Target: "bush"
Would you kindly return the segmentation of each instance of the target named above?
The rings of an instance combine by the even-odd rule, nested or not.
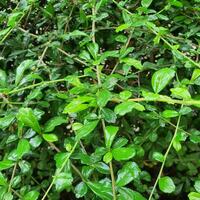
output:
[[[200,28],[199,24],[200,12],[200,0],[170,0],[166,1],[146,0],[137,1],[93,0],[86,1],[74,0],[50,0],[46,1],[32,0],[11,1],[3,0],[0,4],[0,45],[1,49],[0,62],[0,161],[0,199],[7,200],[15,199],[32,200],[56,199],[117,200],[189,199],[194,200],[200,199],[199,151],[200,133],[199,129],[200,85],[200,67],[199,58]]]

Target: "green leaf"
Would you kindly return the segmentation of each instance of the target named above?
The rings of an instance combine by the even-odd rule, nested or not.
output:
[[[45,140],[49,142],[53,142],[58,141],[58,137],[54,134],[43,134],[42,136],[44,139]]]
[[[194,69],[191,79],[191,81],[195,81],[200,75],[200,69]]]
[[[105,89],[102,89],[98,91],[97,94],[97,102],[98,106],[102,108],[103,106],[104,108],[110,99],[111,99],[112,95],[109,91]]]
[[[23,77],[25,70],[26,70],[32,66],[34,62],[32,61],[34,60],[26,60],[24,61],[17,67],[15,80],[15,84],[18,85]]]
[[[119,129],[118,127],[114,126],[107,126],[105,129],[105,143],[107,148],[110,148],[115,137],[115,136],[117,133]]]
[[[38,121],[31,108],[20,108],[17,116],[17,119],[23,123],[24,123],[24,125],[29,127],[31,128],[38,133],[41,133],[41,129]]]
[[[139,177],[139,174],[141,170],[140,169],[136,163],[134,162],[130,162],[126,163],[123,167],[123,168],[118,171],[118,177],[117,175],[116,185],[119,187],[125,186],[126,185],[132,181],[133,180]]]
[[[153,89],[155,93],[158,93],[163,90],[170,81],[171,81],[175,74],[175,71],[169,68],[164,68],[162,69],[161,69],[157,71],[153,74],[151,82],[152,84]]]
[[[64,190],[69,188],[71,186],[73,179],[72,174],[70,172],[66,173],[63,172],[59,173],[56,177],[56,178],[54,182],[56,189],[56,191],[60,192]]]
[[[128,58],[124,58],[119,61],[134,67],[139,70],[142,70],[143,68],[142,63],[141,65],[141,61],[135,60],[137,59],[126,57]]]
[[[124,30],[129,28],[131,25],[132,24],[126,24],[128,23],[124,24],[123,24],[117,27],[116,30],[117,33]]]
[[[1,161],[0,162],[0,171],[11,168],[14,164],[13,161],[7,160],[3,160]]]
[[[195,190],[200,193],[200,180],[196,180],[194,186]]]
[[[158,152],[154,152],[152,158],[153,156],[153,159],[157,160],[155,161],[163,162],[164,161],[164,157],[162,153]]]
[[[88,50],[94,59],[95,61],[97,59],[98,51],[99,51],[99,47],[97,43],[91,43],[87,45]]]
[[[1,87],[6,87],[7,83],[7,76],[5,71],[1,69],[0,70],[0,87],[3,86]]]
[[[166,176],[165,177],[161,177],[159,180],[159,186],[160,190],[164,192],[165,193],[171,193],[175,191],[175,186],[173,181],[170,177]]]
[[[76,140],[79,140],[85,137],[91,133],[96,127],[99,121],[100,120],[94,120],[96,121],[87,122],[87,123],[82,126],[84,127],[82,127],[76,131]]]
[[[31,191],[25,194],[25,197],[24,195],[23,200],[37,200],[40,194],[39,192],[34,190],[35,191]]]
[[[119,95],[122,100],[126,100],[130,98],[132,95],[133,94],[129,91],[125,91],[127,90],[120,92],[120,94]]]
[[[55,128],[55,127],[65,123],[67,123],[67,118],[61,117],[62,116],[57,116],[55,117],[54,117],[47,121],[44,126],[44,132],[52,132]]]
[[[7,25],[8,23],[8,26],[13,27],[18,23],[18,21],[23,14],[22,12],[16,12],[12,13],[9,17]]]
[[[92,191],[99,197],[104,200],[109,200],[113,199],[112,190],[111,185],[110,184],[106,184],[98,182],[87,182],[87,184]]]
[[[112,161],[112,153],[110,152],[108,152],[104,155],[103,160],[105,163],[110,163],[108,162]]]
[[[200,193],[194,192],[190,192],[188,195],[189,200],[199,200],[200,198]]]
[[[29,140],[24,139],[20,139],[17,147],[17,153],[18,159],[21,159],[23,156],[24,155],[30,151],[30,145],[28,141]]]
[[[188,90],[186,89],[188,88],[184,88],[176,87],[178,88],[174,88],[170,89],[171,92],[173,97],[186,100],[187,99],[191,99],[191,96]]]
[[[124,102],[122,103],[117,105],[114,110],[115,113],[120,115],[122,116],[126,114],[127,113],[132,111],[132,109],[135,109],[139,111],[143,111],[145,110],[144,106],[138,103],[130,101],[126,101],[128,102]]]
[[[162,112],[162,116],[165,118],[171,118],[179,116],[179,113],[177,111],[173,110],[166,110]]]
[[[136,152],[134,148],[122,147],[120,148],[116,148],[112,150],[112,154],[115,160],[119,161],[122,160],[128,160],[135,156]]]
[[[151,4],[153,1],[154,0],[142,0],[141,2],[142,6],[148,8]]]
[[[88,189],[87,185],[83,182],[80,182],[78,185],[77,184],[74,190],[74,191],[76,198],[80,198],[85,196],[88,190]]]
[[[6,186],[7,185],[7,181],[3,174],[0,172],[0,186]]]
[[[5,129],[14,121],[15,117],[15,115],[11,113],[12,114],[9,114],[1,118],[0,119],[0,129],[4,130]]]
[[[131,190],[132,189],[121,187],[123,188],[119,188],[119,194],[120,192],[119,199],[120,200],[145,200],[147,199],[143,197],[139,192]]]
[[[117,114],[116,116],[115,111],[114,113],[111,109],[107,108],[104,108],[100,111],[102,111],[102,115],[106,122],[111,123],[115,123],[117,118]]]

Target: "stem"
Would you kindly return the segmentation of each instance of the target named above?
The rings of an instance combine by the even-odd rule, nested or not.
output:
[[[114,200],[116,200],[116,196],[115,185],[115,180],[113,168],[112,163],[112,161],[110,161],[109,164],[111,177],[112,185],[113,199]]]
[[[181,114],[178,118],[177,124],[176,127],[173,138],[172,139],[168,147],[164,156],[164,159],[160,169],[156,180],[154,184],[153,188],[149,197],[148,200],[151,200],[155,190],[158,182],[162,174],[166,160],[170,150],[175,138],[176,138],[177,132],[178,131],[181,117]]]
[[[67,163],[73,152],[74,152],[79,141],[76,141],[76,142],[73,147],[72,149],[64,161],[61,167],[55,174],[55,176],[54,176],[52,181],[45,193],[41,200],[44,200],[48,194],[52,187],[55,181],[58,176],[62,171]]]
[[[95,3],[97,2],[94,2],[94,4],[92,8],[92,18],[93,16],[92,25],[92,40],[94,44],[95,42],[95,19],[94,19],[96,16]]]
[[[15,163],[12,173],[12,174],[9,185],[8,190],[8,192],[10,192],[12,188],[12,182],[14,178],[17,166],[17,163]]]

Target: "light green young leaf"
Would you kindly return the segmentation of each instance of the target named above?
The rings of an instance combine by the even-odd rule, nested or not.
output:
[[[128,160],[135,156],[136,152],[134,148],[126,147],[122,147],[120,148],[116,148],[112,150],[112,154],[115,160],[119,161],[124,160]]]
[[[174,88],[170,89],[170,90],[172,94],[172,96],[177,98],[186,100],[187,99],[191,99],[191,96],[188,90],[186,89],[188,88],[184,88],[178,87],[176,88]]]
[[[176,117],[180,114],[176,111],[174,110],[166,110],[162,112],[162,116],[165,118],[171,118]]]
[[[15,118],[15,114],[11,114],[13,113],[9,114],[1,118],[0,119],[0,129],[4,130],[5,129],[13,122]]]
[[[167,193],[171,193],[175,191],[175,186],[173,180],[168,176],[164,176],[166,177],[161,177],[159,180],[159,187],[162,192]]]
[[[139,111],[143,111],[145,110],[144,106],[138,103],[131,101],[126,101],[128,102],[124,102],[117,105],[114,110],[115,113],[120,115],[122,116],[126,114],[127,113],[132,111],[132,109],[135,109]]]
[[[133,94],[129,91],[126,90],[121,92],[120,93],[119,95],[122,100],[126,100],[130,98],[132,95]]]
[[[52,132],[55,128],[55,127],[65,123],[67,123],[67,118],[61,117],[62,116],[57,116],[55,117],[54,117],[47,121],[44,126],[44,132]]]
[[[154,0],[142,0],[141,2],[142,6],[148,8],[151,4],[153,1]]]
[[[17,119],[22,122],[23,122],[25,126],[27,126],[31,128],[38,133],[41,133],[41,129],[38,121],[31,108],[20,108],[19,113],[18,111]]]
[[[58,137],[54,134],[43,134],[42,136],[44,139],[45,140],[49,142],[53,142],[58,141]]]
[[[18,11],[20,12],[15,12],[10,15],[8,19],[8,26],[13,27],[18,23],[18,21],[23,14],[23,12]]]
[[[134,162],[129,162],[124,165],[123,164],[122,170],[121,168],[118,172],[117,181],[116,179],[116,184],[118,187],[122,187],[128,184],[129,183],[133,180],[139,177],[139,174],[141,171],[137,164]]]
[[[191,81],[195,81],[200,75],[200,69],[194,69],[191,79]]]
[[[99,47],[97,43],[91,43],[87,45],[88,50],[94,59],[95,61],[97,59],[98,51],[99,51]]]
[[[4,160],[0,161],[0,171],[7,169],[8,169],[14,165],[13,161],[7,160]]]
[[[34,190],[32,191],[31,191],[25,194],[25,197],[24,195],[23,200],[37,200],[40,194],[38,191]]]
[[[17,153],[18,159],[21,159],[22,158],[24,154],[28,153],[30,150],[30,145],[28,141],[29,140],[24,139],[20,139],[17,147]]]
[[[89,187],[95,194],[97,196],[104,200],[109,200],[113,199],[112,190],[111,185],[110,184],[106,184],[98,182],[87,182],[87,184]]]
[[[0,172],[0,186],[6,186],[7,185],[7,181],[3,174]]]
[[[126,29],[127,29],[132,25],[130,24],[126,23],[124,24],[123,24],[117,27],[116,30],[117,33]]]
[[[81,128],[76,131],[76,140],[79,140],[85,137],[91,133],[96,127],[99,121],[100,120],[96,120],[94,121],[88,122],[81,127]]]
[[[170,81],[171,81],[175,74],[175,71],[169,68],[164,68],[162,69],[161,69],[157,71],[153,74],[151,82],[152,84],[153,89],[155,93],[158,93],[163,90]]]
[[[34,60],[26,60],[24,61],[17,67],[15,80],[15,84],[18,85],[23,77],[25,70],[31,67],[34,62],[32,61]]]
[[[136,68],[136,69],[141,70],[143,69],[143,67],[141,63],[142,62],[133,58],[127,57],[128,58],[123,58],[119,61],[125,63]]]
[[[194,186],[195,190],[200,193],[200,180],[196,180]]]
[[[117,133],[119,129],[118,127],[114,126],[107,126],[105,129],[105,134],[104,132],[105,136],[105,143],[107,148],[110,148],[115,137],[115,136]]]
[[[102,108],[103,106],[104,108],[110,99],[111,99],[112,95],[109,91],[110,90],[102,89],[98,91],[97,94],[97,102],[98,106]]]
[[[112,161],[112,153],[111,152],[107,152],[103,157],[103,161],[106,163],[108,163]]]
[[[189,200],[200,200],[200,193],[194,192],[190,192],[188,195]]]

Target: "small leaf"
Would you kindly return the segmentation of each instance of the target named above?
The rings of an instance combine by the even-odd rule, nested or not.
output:
[[[58,141],[58,137],[54,134],[44,134],[42,135],[44,139],[45,140],[49,142],[53,142]]]
[[[29,140],[24,139],[20,139],[20,140],[17,147],[17,153],[18,159],[21,159],[22,158],[24,154],[28,153],[30,150],[30,145],[28,141]]]
[[[178,88],[174,88],[170,89],[170,90],[172,94],[172,96],[177,98],[186,100],[187,99],[191,99],[191,96],[188,90],[186,89],[188,88],[184,88],[176,87]]]
[[[170,81],[171,81],[175,74],[175,71],[169,68],[164,68],[162,69],[161,69],[157,71],[153,74],[151,82],[152,84],[153,89],[155,93],[158,93],[163,90]]]
[[[200,193],[200,180],[196,180],[194,186],[195,190]]]
[[[52,132],[55,128],[55,127],[67,122],[67,119],[63,117],[59,116],[57,116],[52,118],[46,122],[44,128],[44,132]]]
[[[109,91],[105,89],[102,89],[98,91],[97,96],[97,103],[100,108],[101,106],[101,108],[106,106],[107,102],[111,99],[112,95]]]
[[[165,193],[171,193],[175,191],[175,186],[173,181],[170,177],[166,176],[159,179],[159,186],[160,190],[164,192]]]
[[[17,119],[23,123],[24,123],[24,125],[29,127],[31,128],[38,133],[41,133],[41,129],[37,119],[33,112],[34,111],[30,108],[20,108],[19,113],[18,111]]]
[[[38,191],[31,191],[27,193],[26,193],[24,197],[23,196],[23,200],[37,200],[40,194]]]
[[[110,148],[117,132],[118,132],[119,128],[115,126],[107,126],[105,129],[105,134],[104,132],[105,136],[105,141],[106,147]]]
[[[1,118],[0,119],[0,129],[4,130],[5,129],[14,121],[15,117],[15,115],[11,113],[12,114],[9,114]]]
[[[129,112],[131,112],[133,108],[139,111],[143,111],[145,110],[144,106],[138,103],[130,101],[126,101],[128,102],[124,102],[122,103],[117,105],[114,110],[115,113],[120,115],[122,116]]]
[[[123,24],[117,27],[116,30],[117,33],[124,30],[129,28],[131,25],[132,24],[126,24],[128,23],[124,24]]]
[[[200,193],[194,192],[190,192],[188,195],[189,200],[200,200]]]
[[[23,14],[22,12],[16,12],[12,13],[9,17],[7,25],[8,23],[8,26],[13,27],[18,23],[18,21]]]
[[[162,154],[159,152],[154,152],[152,158],[153,156],[153,159],[157,160],[155,161],[163,162],[164,161],[164,157],[163,154]]]
[[[112,153],[110,152],[108,152],[104,155],[103,160],[105,163],[108,163],[112,161]]]
[[[97,196],[104,200],[109,200],[113,199],[112,190],[111,185],[106,184],[98,182],[87,182],[87,184],[89,187],[96,195]]]
[[[6,186],[7,184],[7,180],[6,179],[0,171],[0,186]]]
[[[77,184],[74,190],[74,191],[76,198],[80,198],[85,196],[88,190],[88,189],[87,185],[83,182],[80,182],[78,185]]]
[[[99,47],[97,43],[91,43],[87,45],[87,47],[90,53],[94,59],[95,61],[97,59],[98,51],[99,51]]]
[[[1,69],[0,70],[0,89],[2,85],[2,87],[6,87],[7,83],[7,76],[5,71]]]
[[[177,111],[173,110],[166,110],[162,112],[162,116],[165,118],[171,118],[179,116],[179,113]]]
[[[154,0],[142,0],[141,2],[142,6],[148,8],[151,4],[153,1]]]
[[[85,137],[91,133],[96,127],[99,121],[100,120],[94,120],[96,121],[87,122],[87,123],[82,126],[84,127],[82,127],[76,131],[76,140],[79,140]]]
[[[8,160],[2,160],[4,161],[0,161],[0,171],[3,170],[8,169],[14,165],[14,163],[12,161]]]
[[[126,100],[130,98],[132,95],[133,94],[129,91],[125,91],[127,90],[120,92],[120,94],[119,95],[122,100]]]
[[[141,65],[141,61],[139,61],[133,58],[131,58],[127,57],[129,58],[124,58],[119,61],[122,62],[134,67],[139,70],[142,70],[143,68],[142,63]]]
[[[122,160],[128,160],[135,156],[136,152],[134,148],[122,147],[120,148],[116,148],[112,150],[112,154],[115,160],[119,161]]]
[[[125,186],[126,185],[132,181],[133,180],[139,177],[139,174],[141,170],[140,169],[136,163],[134,162],[130,162],[126,163],[123,167],[123,168],[118,171],[118,177],[117,175],[116,185],[119,187]]]
[[[192,76],[191,81],[195,81],[200,75],[200,69],[194,69]]]
[[[102,115],[106,122],[111,123],[115,123],[117,118],[117,115],[115,114],[116,113],[111,110],[112,109],[107,108],[103,108],[102,111]]]
[[[135,191],[132,190],[128,188],[122,187],[123,188],[119,188],[119,194],[120,192],[119,199],[120,200],[145,200],[147,199],[143,197],[139,192]]]
[[[15,84],[18,85],[20,82],[26,69],[30,68],[32,66],[33,62],[33,60],[26,60],[24,61],[17,67],[15,80]]]
[[[56,189],[56,191],[60,192],[64,190],[69,188],[71,186],[73,179],[72,174],[70,172],[66,173],[63,172],[59,173],[56,177],[56,178],[54,182]]]

